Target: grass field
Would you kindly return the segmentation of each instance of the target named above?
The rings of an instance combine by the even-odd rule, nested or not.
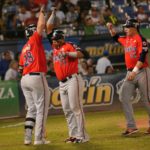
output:
[[[150,135],[145,135],[143,134],[147,128],[148,125],[144,122],[147,121],[147,115],[145,111],[141,109],[137,109],[135,115],[136,119],[138,123],[142,121],[143,123],[138,124],[139,132],[132,136],[126,137],[121,136],[121,132],[125,130],[125,123],[124,116],[122,111],[116,112],[96,112],[86,113],[86,124],[87,130],[90,136],[90,140],[88,143],[78,144],[66,144],[62,141],[68,136],[67,131],[66,122],[63,115],[55,116],[49,116],[47,123],[47,139],[51,140],[51,144],[47,145],[35,146],[24,146],[23,143],[24,132],[23,127],[24,118],[4,120],[0,120],[0,150],[150,150]],[[11,127],[10,125],[14,125],[18,123],[18,126]]]

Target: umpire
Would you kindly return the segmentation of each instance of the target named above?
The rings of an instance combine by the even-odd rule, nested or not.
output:
[[[121,134],[125,136],[138,132],[138,131],[134,117],[133,109],[131,101],[131,97],[132,97],[137,87],[139,90],[141,95],[141,99],[145,106],[147,110],[149,117],[150,118],[150,71],[147,58],[148,56],[148,44],[146,40],[140,35],[139,30],[139,24],[137,20],[133,19],[128,19],[124,25],[123,24],[124,33],[125,31],[125,36],[119,36],[116,32],[114,28],[111,23],[107,23],[108,30],[115,41],[118,42],[123,45],[125,53],[125,62],[127,70],[127,74],[125,78],[124,82],[121,88],[121,91],[119,96],[121,101],[122,101],[123,110],[126,118],[127,123],[127,127],[126,131]],[[148,134],[150,134],[150,126],[146,132]],[[150,123],[150,119],[149,120],[149,125]]]

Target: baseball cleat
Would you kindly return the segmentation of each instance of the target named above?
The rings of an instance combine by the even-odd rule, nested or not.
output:
[[[89,141],[89,139],[74,139],[76,140],[72,143],[84,143]]]
[[[130,128],[128,129],[124,132],[122,134],[123,136],[127,136],[138,132],[138,129],[137,128],[131,129],[133,128]]]
[[[73,137],[70,137],[66,139],[65,142],[66,143],[75,143],[73,142],[77,139]]]
[[[38,145],[47,144],[51,143],[51,142],[44,139],[45,140],[35,141],[34,140],[34,145]]]
[[[25,140],[24,143],[24,145],[30,145],[32,142],[28,140]]]
[[[150,126],[144,134],[150,135]]]

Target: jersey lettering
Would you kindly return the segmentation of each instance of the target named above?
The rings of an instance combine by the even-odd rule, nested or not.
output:
[[[146,60],[146,55],[148,51],[147,41],[143,39],[140,35],[136,34],[138,35],[136,35],[132,37],[123,37],[125,38],[120,37],[118,38],[118,42],[119,42],[124,46],[125,54],[125,61],[127,68],[134,68],[138,60],[139,61],[143,62],[143,67],[147,67],[148,65],[147,58]]]
[[[57,56],[53,56],[53,61],[56,62],[60,62],[60,65],[66,64],[66,61],[64,56],[62,55],[55,55]]]
[[[32,53],[30,51],[26,51],[26,54],[24,55],[25,63],[24,65],[25,67],[31,64],[34,60]]]

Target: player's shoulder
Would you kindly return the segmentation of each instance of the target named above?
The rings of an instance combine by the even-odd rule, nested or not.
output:
[[[81,49],[78,45],[74,43],[69,41],[70,42],[66,42],[67,45],[70,46],[74,47],[76,50],[81,50]]]

